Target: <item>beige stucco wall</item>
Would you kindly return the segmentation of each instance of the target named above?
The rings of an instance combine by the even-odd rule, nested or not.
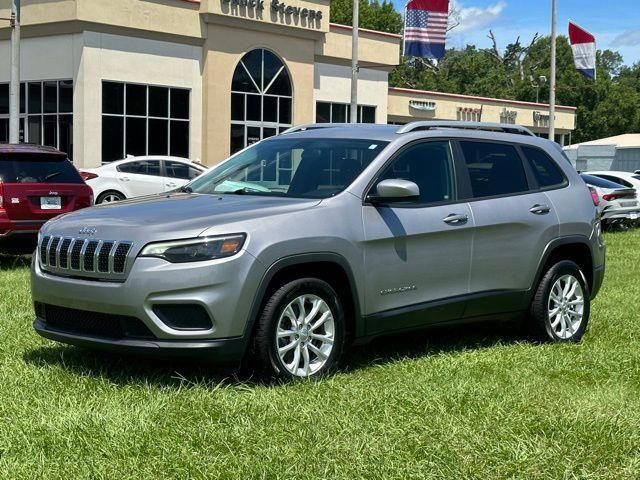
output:
[[[314,74],[314,113],[315,111],[315,102],[319,101],[343,103],[349,103],[351,94],[351,66],[316,62]],[[387,123],[387,93],[388,73],[384,70],[362,68],[359,73],[358,88],[358,104],[376,106],[376,123]]]
[[[293,87],[293,124],[313,122],[314,109],[313,105],[314,39],[293,38],[281,33],[245,30],[238,34],[238,30],[228,26],[219,24],[211,24],[208,28],[207,40],[205,46],[204,77],[204,115],[203,162],[212,165],[226,158],[230,149],[230,129],[231,107],[230,92],[233,73],[237,64],[245,53],[256,48],[266,48],[280,56],[289,72]]]
[[[372,64],[390,69],[399,64],[401,40],[400,36],[359,29],[358,55],[360,66],[366,66]],[[330,31],[325,35],[323,40],[318,42],[316,46],[316,55],[320,57],[327,57],[327,59],[341,59],[350,61],[352,48],[352,29],[341,25],[331,25]]]
[[[517,113],[515,123],[531,128],[539,133],[547,130],[543,128],[536,128],[534,121],[534,112],[548,113],[548,105],[527,103],[496,99],[487,99],[479,97],[467,97],[459,95],[439,94],[433,92],[411,91],[396,89],[389,89],[388,102],[388,122],[406,122],[420,120],[457,120],[458,107],[478,109],[482,108],[482,121],[489,122],[501,122],[501,112],[506,109]],[[556,127],[559,133],[567,133],[575,129],[576,109],[559,106],[556,112]],[[426,112],[410,108],[410,100],[435,102],[436,106],[435,112]]]

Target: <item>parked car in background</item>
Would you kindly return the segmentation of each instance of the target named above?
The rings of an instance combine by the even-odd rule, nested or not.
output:
[[[636,190],[600,177],[590,174],[582,173],[581,176],[587,185],[595,189],[600,201],[598,207],[604,227],[617,226],[627,226],[628,224],[635,223],[640,219],[640,206],[637,197]]]
[[[605,179],[629,188],[634,188],[636,191],[636,198],[640,201],[640,174],[621,171],[592,171],[583,173]]]
[[[93,192],[85,183],[78,172],[65,154],[53,148],[24,144],[14,145],[0,144],[0,248],[13,247],[27,240],[25,245],[35,241],[40,227],[48,220],[58,215],[90,206],[93,202]]]
[[[89,169],[82,169],[80,173],[86,182],[93,190],[96,200],[96,204],[109,203],[135,197],[156,194],[170,191],[185,185],[205,171],[207,167],[184,158],[161,156],[146,156],[144,157],[132,157],[107,164],[97,168]]]

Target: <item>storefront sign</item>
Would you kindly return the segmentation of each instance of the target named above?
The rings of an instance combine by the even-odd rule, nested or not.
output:
[[[534,125],[537,126],[544,127],[548,127],[550,123],[550,115],[547,113],[543,113],[538,111],[534,111],[533,114]]]
[[[278,0],[270,0],[270,9],[272,13],[283,15],[289,17],[291,16],[303,19],[318,21],[323,18],[323,12],[319,10],[316,10],[289,5]],[[264,0],[222,0],[223,3],[238,7],[242,7],[254,10],[257,12],[261,12],[265,9]]]
[[[431,101],[426,101],[410,100],[409,103],[410,108],[418,110],[430,112],[434,112],[436,109],[436,103]]]
[[[501,113],[501,121],[504,123],[515,123],[515,122],[517,118],[518,112],[514,110],[508,110],[507,108],[503,108],[502,112]]]

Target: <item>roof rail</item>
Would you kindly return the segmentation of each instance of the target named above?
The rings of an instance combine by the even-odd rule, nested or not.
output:
[[[423,130],[428,130],[441,128],[462,129],[499,132],[531,136],[535,136],[530,130],[525,127],[519,125],[483,122],[444,121],[443,121],[417,121],[406,124],[396,131],[397,134],[403,134]]]
[[[310,123],[308,124],[303,124],[292,127],[288,129],[280,134],[287,134],[296,132],[326,128],[333,128],[340,127],[353,126],[357,124],[343,123]]]

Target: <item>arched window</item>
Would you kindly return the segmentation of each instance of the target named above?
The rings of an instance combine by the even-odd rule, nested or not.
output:
[[[231,138],[230,149],[232,154],[251,144],[268,137],[278,134],[291,126],[292,116],[292,88],[289,74],[282,61],[273,53],[264,49],[256,49],[247,53],[238,64],[233,75],[231,101]]]

